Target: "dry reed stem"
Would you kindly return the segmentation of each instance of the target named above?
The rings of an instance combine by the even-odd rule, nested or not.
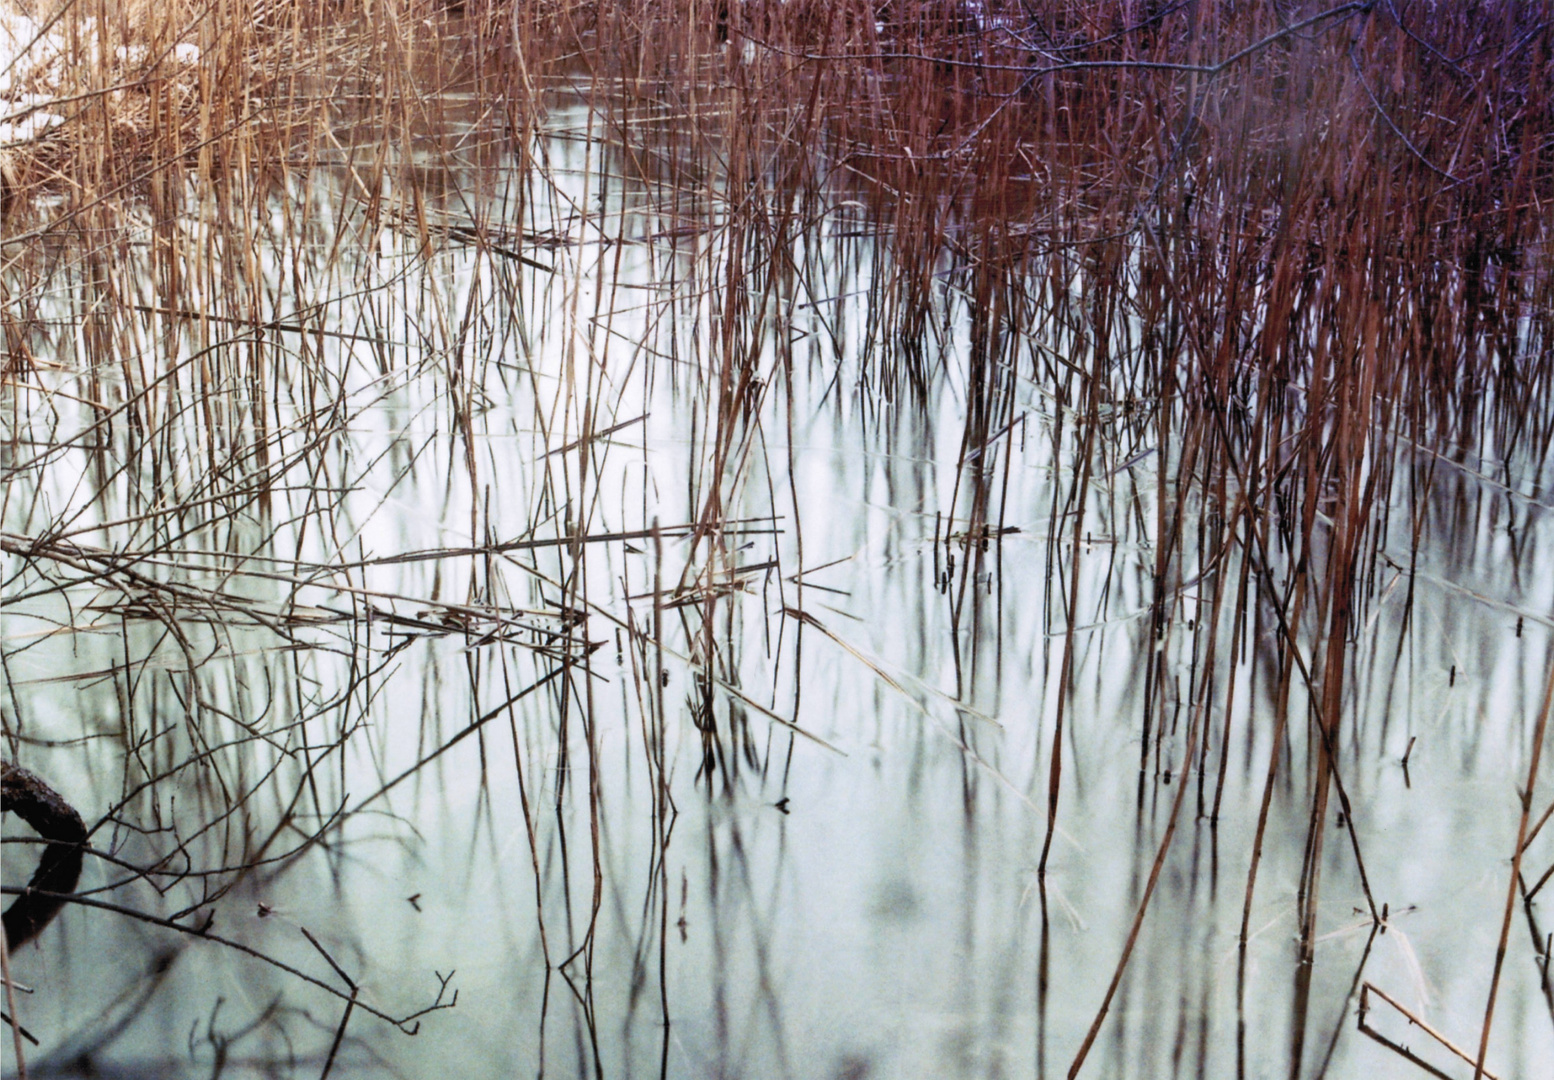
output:
[[[9,961],[10,943],[3,926],[0,924],[0,979],[3,979],[8,1013],[5,1022],[12,1030],[12,1041],[19,1080],[26,1080],[26,1060],[22,1042],[24,1029],[21,1024],[20,1014],[16,1004],[15,988],[12,981]]]
[[[1484,1067],[1499,988],[1499,982],[1505,960],[1517,889],[1521,881],[1520,869],[1526,844],[1533,794],[1536,787],[1544,742],[1551,710],[1554,706],[1554,654],[1549,658],[1549,674],[1534,731],[1526,784],[1518,793],[1522,805],[1506,903],[1495,958],[1478,1051],[1475,1061],[1475,1079],[1486,1074]]]
[[[563,747],[579,722],[589,816],[587,929],[540,932],[589,969],[602,893],[596,715],[584,612],[626,629],[650,774],[663,1015],[674,713],[660,682],[667,662],[685,667],[704,758],[732,786],[752,710],[801,735],[797,674],[790,707],[749,688],[750,657],[737,629],[754,568],[774,570],[783,610],[773,671],[798,672],[809,612],[794,437],[806,377],[827,387],[822,406],[924,418],[955,394],[959,439],[946,513],[946,575],[961,753],[987,762],[964,723],[989,660],[990,588],[1010,525],[1048,516],[1045,632],[1063,632],[1057,729],[1048,754],[1047,844],[1055,828],[1077,629],[1113,620],[1112,578],[1092,595],[1080,555],[1130,516],[1151,550],[1139,793],[1180,748],[1166,663],[1188,660],[1189,755],[1203,808],[1211,752],[1221,753],[1211,820],[1219,821],[1240,667],[1274,698],[1236,737],[1272,739],[1243,907],[1243,948],[1275,785],[1310,697],[1303,933],[1314,942],[1330,774],[1368,904],[1376,910],[1342,776],[1343,704],[1363,661],[1348,639],[1383,615],[1377,568],[1407,574],[1403,639],[1417,581],[1443,582],[1418,557],[1459,534],[1428,506],[1503,497],[1532,512],[1554,431],[1547,206],[1554,193],[1550,29],[1530,13],[1422,20],[1396,5],[1060,4],[825,4],[670,5],[470,2],[459,17],[416,3],[279,8],[252,26],[242,5],[134,11],[124,44],[147,49],[147,68],[126,73],[106,45],[61,88],[69,123],[7,170],[12,205],[0,251],[0,311],[12,456],[6,460],[7,555],[26,562],[14,590],[30,604],[92,598],[53,632],[123,631],[124,740],[152,764],[125,782],[176,785],[200,771],[201,837],[220,868],[254,857],[244,830],[257,825],[263,855],[298,806],[339,824],[316,765],[264,774],[270,786],[301,776],[265,813],[250,811],[242,754],[263,741],[218,713],[217,660],[246,653],[221,622],[261,626],[295,661],[288,738],[326,719],[342,734],[364,721],[392,656],[372,627],[465,639],[468,690],[512,699],[508,648],[545,658]],[[365,552],[350,511],[350,432],[428,386],[427,417],[453,438],[420,444],[391,481],[437,471],[468,500],[459,541]],[[599,485],[619,432],[664,422],[634,396],[669,383],[691,444],[672,567],[644,487],[640,520],[626,520]],[[496,473],[489,409],[506,397],[531,410],[537,471],[521,508]],[[1047,509],[1019,505],[1008,481],[1029,417],[1062,473]],[[602,552],[650,540],[655,575],[613,606],[598,575]],[[544,892],[541,848],[553,839],[507,703],[537,896]],[[786,512],[797,553],[743,563],[734,548]],[[483,706],[453,730],[425,728],[408,777],[496,716]],[[161,670],[188,745],[143,726]],[[330,691],[304,692],[304,667],[330,649],[354,672]],[[1388,547],[1394,497],[1419,492],[1406,558]],[[172,658],[133,660],[127,629],[144,622],[165,632]],[[56,515],[45,497],[79,458],[88,495]],[[774,422],[787,436],[787,507],[759,482],[782,471],[766,443]],[[625,304],[622,267],[640,256],[655,292]],[[382,588],[367,572],[421,566],[433,578]],[[827,633],[911,702],[892,669]],[[171,70],[172,48],[197,36],[203,63]],[[306,751],[345,769],[346,735]],[[1447,581],[1457,598],[1543,618]],[[298,603],[303,588],[334,589],[328,612]],[[1144,897],[1111,984],[1117,990],[1149,898]],[[561,133],[551,110],[576,105],[581,126]],[[84,34],[86,9],[64,4],[58,17]],[[504,570],[543,598],[515,603]],[[1208,714],[1223,695],[1227,715],[1217,746]],[[461,296],[450,269],[457,257],[476,280]],[[279,589],[278,604],[246,597],[262,581]],[[230,880],[184,898],[213,903]],[[466,571],[466,596],[440,591]]]
[[[1445,1077],[1449,1075],[1428,1064],[1406,1048],[1387,1039],[1368,1025],[1366,1019],[1370,1007],[1368,1001],[1371,992],[1384,1000],[1408,1020],[1411,1025],[1418,1027],[1438,1043],[1468,1064],[1475,1064],[1474,1055],[1460,1048],[1421,1018],[1369,981],[1363,981],[1361,987],[1361,996],[1358,1011],[1358,1028],[1368,1036],[1398,1053],[1415,1064],[1437,1076]],[[1481,1075],[1493,1080],[1498,1079],[1479,1064],[1475,1066],[1481,1070]]]

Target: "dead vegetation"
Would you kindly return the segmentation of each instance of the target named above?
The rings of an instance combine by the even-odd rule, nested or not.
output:
[[[1373,936],[1388,924],[1347,786],[1359,680],[1380,647],[1404,655],[1420,576],[1489,518],[1519,563],[1550,506],[1554,387],[1549,201],[1554,197],[1554,23],[1542,4],[892,3],[235,3],[151,4],[14,9],[40,30],[0,79],[6,208],[0,259],[7,427],[4,544],[8,617],[7,670],[61,638],[111,640],[105,663],[60,678],[113,687],[114,712],[62,726],[37,718],[36,683],[11,686],[7,752],[22,762],[115,746],[79,772],[96,798],[87,851],[103,864],[86,901],[205,938],[218,903],[346,849],[377,812],[466,738],[479,742],[483,777],[508,732],[548,967],[586,984],[606,893],[597,663],[613,643],[650,782],[649,939],[667,1017],[663,956],[674,899],[667,854],[675,816],[674,731],[694,731],[696,783],[711,793],[788,776],[795,733],[830,746],[803,716],[799,657],[832,646],[900,699],[956,704],[945,733],[966,761],[1018,792],[1042,822],[1041,895],[1068,794],[1085,628],[1116,620],[1135,594],[1137,791],[1168,803],[1115,971],[1087,1037],[1064,1040],[1077,1074],[1123,981],[1179,827],[1234,815],[1253,829],[1240,906],[1238,1004],[1266,831],[1282,785],[1299,787],[1308,822],[1297,893],[1298,971],[1311,978],[1324,873],[1354,873]],[[958,448],[948,495],[933,494],[933,584],[954,630],[955,686],[922,688],[838,632],[819,573],[835,555],[807,553],[794,426],[845,399],[874,437],[955,404]],[[1000,677],[1003,545],[1040,533],[1024,601],[1042,605],[1041,669],[1059,684],[1025,783],[994,762],[977,688]],[[401,662],[441,655],[438,679],[462,681],[461,717],[426,702],[413,753],[371,734]],[[441,491],[412,535],[383,537],[369,526],[384,500]],[[619,462],[669,431],[689,447],[673,480]],[[1037,506],[1010,477],[1027,441],[1043,445],[1051,493]],[[1516,859],[1537,835],[1535,753]],[[1496,601],[1541,633],[1548,615],[1520,594]],[[585,869],[541,866],[569,830]],[[1532,937],[1541,879],[1512,881]],[[1236,770],[1255,778],[1256,807],[1224,801]],[[536,778],[539,745],[562,748],[558,778]],[[1291,1074],[1311,1057],[1299,1004]],[[346,1011],[366,1006],[333,958]],[[1492,989],[1474,1069],[1483,1070],[1494,1010]],[[1541,747],[1548,703],[1523,724]],[[377,778],[370,791],[347,781],[354,761]],[[403,1025],[410,1002],[371,1008]]]

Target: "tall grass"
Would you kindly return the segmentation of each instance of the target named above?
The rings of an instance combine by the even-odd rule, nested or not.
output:
[[[1138,716],[1139,798],[1172,784],[1170,816],[1112,981],[1071,1069],[1077,1073],[1119,987],[1182,813],[1255,821],[1240,930],[1243,970],[1263,841],[1278,784],[1302,783],[1310,816],[1299,896],[1300,970],[1310,977],[1333,804],[1352,822],[1343,755],[1355,697],[1356,645],[1400,573],[1411,619],[1415,568],[1387,553],[1454,541],[1439,498],[1474,520],[1484,483],[1512,491],[1526,515],[1547,508],[1554,394],[1549,202],[1554,196],[1554,22],[1541,4],[1405,4],[747,2],[151,4],[20,6],[44,31],[0,82],[0,109],[63,119],[4,148],[5,220],[0,266],[5,342],[7,592],[73,633],[117,628],[120,714],[78,734],[122,743],[122,776],[91,779],[119,793],[89,843],[119,873],[109,893],[146,881],[181,897],[152,919],[187,932],[233,888],[301,859],[457,742],[507,715],[528,687],[549,696],[560,745],[584,756],[551,793],[558,822],[571,783],[587,804],[588,897],[542,934],[549,964],[589,963],[602,897],[599,748],[590,656],[622,631],[654,792],[654,894],[662,949],[673,902],[665,857],[674,815],[665,726],[683,714],[698,733],[701,781],[726,791],[792,752],[757,732],[798,721],[804,638],[835,638],[813,608],[792,450],[799,383],[828,384],[879,427],[959,401],[959,468],[932,545],[957,628],[955,698],[970,710],[1002,661],[980,587],[1032,510],[1009,499],[1014,440],[1047,438],[1055,471],[1046,524],[1044,617],[1059,696],[1032,787],[1045,827],[1041,873],[1063,814],[1079,627],[1106,620],[1116,600],[1086,570],[1126,526],[1147,537],[1148,622]],[[406,772],[376,752],[383,791],[346,801],[346,760],[401,649],[392,630],[462,640],[471,716],[451,732],[427,724]],[[391,472],[441,474],[460,543],[368,552],[349,492],[363,470],[351,433],[398,426],[408,388],[447,443],[385,442]],[[692,451],[682,499],[607,487],[606,455],[667,382]],[[1226,778],[1251,698],[1270,733],[1258,807],[1226,805]],[[529,407],[533,471],[504,477],[485,452],[496,393]],[[776,659],[748,656],[751,582],[780,570]],[[651,581],[629,580],[623,605],[590,550],[652,549]],[[796,565],[750,567],[740,547],[781,527]],[[512,725],[537,892],[542,814]],[[175,652],[161,681],[128,652],[132,622]],[[639,249],[658,290],[636,316],[618,271]],[[4,715],[11,758],[45,753],[14,704]],[[197,843],[160,819],[171,790],[195,806]],[[522,535],[498,535],[491,500],[525,499]],[[1386,913],[1367,885],[1360,827],[1344,837],[1376,926]],[[689,700],[668,697],[662,675],[677,663],[691,673]],[[368,581],[383,564],[413,568],[398,591]],[[862,325],[836,290],[862,278]],[[982,761],[975,724],[954,733],[969,761]],[[81,470],[64,506],[53,501],[61,469]],[[450,274],[450,252],[471,256],[466,278]],[[558,130],[577,152],[557,161]]]

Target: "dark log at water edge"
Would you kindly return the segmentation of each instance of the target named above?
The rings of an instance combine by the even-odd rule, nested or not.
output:
[[[0,811],[14,812],[48,842],[33,876],[27,887],[4,913],[2,921],[10,952],[39,935],[66,902],[64,895],[74,890],[81,869],[87,830],[78,812],[36,774],[6,761],[0,761]]]

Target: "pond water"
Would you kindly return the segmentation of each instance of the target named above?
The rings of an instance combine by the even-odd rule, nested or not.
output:
[[[926,315],[906,338],[899,247],[885,241],[869,194],[826,188],[782,247],[738,228],[730,177],[660,181],[578,100],[558,95],[532,148],[538,174],[416,160],[366,205],[344,126],[341,162],[278,195],[242,243],[192,208],[172,226],[128,228],[110,269],[66,247],[38,256],[32,384],[7,383],[5,713],[10,755],[50,780],[96,828],[80,890],[115,909],[75,905],[12,961],[31,1075],[319,1075],[357,987],[330,1076],[1066,1076],[1105,1006],[1083,1066],[1090,1076],[1397,1076],[1406,1066],[1357,1020],[1457,1077],[1474,1071],[1373,992],[1357,1013],[1367,983],[1474,1056],[1483,1024],[1554,629],[1550,459],[1396,441],[1392,480],[1374,495],[1378,556],[1354,627],[1335,759],[1343,786],[1311,829],[1320,747],[1298,672],[1280,706],[1281,620],[1239,548],[1218,555],[1206,493],[1177,479],[1186,447],[1143,419],[1156,405],[1119,377],[1113,402],[1086,415],[1064,371],[1090,368],[1094,338],[1059,318],[1026,321],[989,357],[976,275],[948,257],[929,268]],[[1543,895],[1515,905],[1486,1066],[1499,1077],[1540,1075],[1554,1055]],[[179,264],[211,306],[170,314],[156,300],[168,227],[200,254]],[[1526,849],[1524,893],[1554,860],[1546,829]],[[6,845],[5,885],[26,880],[35,846]],[[1269,811],[1249,910],[1246,888],[1265,787]],[[1156,591],[1162,521],[1184,530]],[[1300,945],[1318,834],[1311,958]],[[93,334],[116,342],[114,365],[91,359]],[[215,281],[244,273],[244,307]],[[1063,755],[1051,834],[1054,741]]]

